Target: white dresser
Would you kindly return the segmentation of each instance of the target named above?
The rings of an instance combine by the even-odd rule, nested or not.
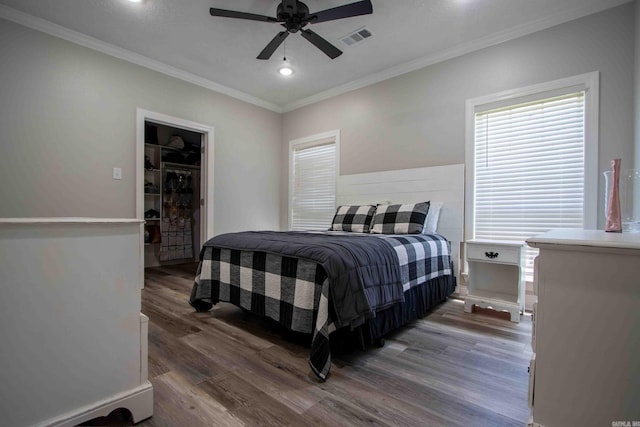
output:
[[[612,426],[617,421],[631,424],[640,421],[640,234],[607,233],[600,230],[555,230],[527,240],[528,245],[541,249],[535,264],[534,292],[539,299],[535,307],[532,346],[534,353],[530,373],[530,403],[532,407],[532,425],[548,427],[582,426]]]
[[[147,317],[141,314],[140,251],[142,220],[133,219],[58,218],[0,218],[0,424],[13,427],[32,426],[73,426],[96,417],[103,416],[118,408],[128,408],[136,422],[153,415],[153,389],[147,378]]]
[[[471,240],[466,242],[466,254],[468,265],[468,293],[465,297],[465,312],[471,312],[474,305],[504,311],[509,311],[511,322],[519,322],[524,309],[524,257],[525,253],[523,242],[479,240]]]

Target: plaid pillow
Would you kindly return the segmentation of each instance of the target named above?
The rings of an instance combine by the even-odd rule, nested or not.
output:
[[[429,208],[430,201],[413,204],[408,204],[382,205],[378,206],[373,221],[371,228],[371,233],[382,234],[418,234],[422,233]]]
[[[370,205],[363,205],[361,206],[339,206],[333,219],[330,231],[343,231],[360,232],[369,233],[371,222],[377,207]]]

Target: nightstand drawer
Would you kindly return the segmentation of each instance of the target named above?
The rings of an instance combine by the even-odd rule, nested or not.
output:
[[[519,265],[521,260],[521,248],[514,246],[497,245],[478,243],[473,243],[467,242],[467,260],[472,261],[493,262],[498,263]]]

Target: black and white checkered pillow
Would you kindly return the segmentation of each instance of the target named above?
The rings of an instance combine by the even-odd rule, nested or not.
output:
[[[412,204],[378,205],[371,228],[371,233],[382,234],[418,234],[422,233],[429,208],[429,201]]]
[[[376,208],[374,205],[363,205],[361,206],[339,206],[333,219],[330,231],[339,231],[362,232],[367,233],[370,231],[370,227]]]

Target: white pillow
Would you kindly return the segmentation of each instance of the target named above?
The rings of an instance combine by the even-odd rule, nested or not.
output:
[[[444,202],[438,202],[430,201],[430,204],[425,223],[423,230],[423,234],[436,233],[441,209]]]

